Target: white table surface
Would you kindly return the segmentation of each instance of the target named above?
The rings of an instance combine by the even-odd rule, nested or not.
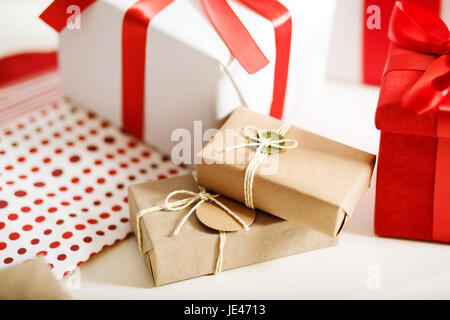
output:
[[[156,288],[144,262],[138,253],[136,241],[133,236],[113,247],[107,249],[82,265],[76,279],[70,280],[74,289],[70,291],[74,298],[85,299],[105,298],[110,299],[331,299],[348,298],[352,299],[419,298],[433,299],[450,298],[450,252],[447,245],[417,241],[382,238],[375,236],[373,230],[373,213],[375,188],[373,183],[371,189],[360,202],[340,237],[340,242],[338,246],[231,270],[216,276],[205,276]],[[305,110],[298,122],[303,128],[373,153],[377,152],[379,135],[374,126],[373,120],[378,91],[376,87],[330,81],[320,104],[313,110]]]
[[[343,298],[357,299],[374,298],[379,299],[402,298],[413,299],[418,298],[433,299],[450,298],[450,253],[448,245],[417,241],[380,238],[373,234],[373,212],[375,188],[375,183],[360,202],[340,237],[340,242],[338,246],[231,270],[216,276],[205,276],[160,287],[154,287],[152,278],[138,252],[135,237],[130,237],[116,245],[106,249],[81,266],[78,272],[62,282],[75,299],[336,299]],[[377,152],[379,135],[374,126],[374,113],[378,92],[378,88],[349,83],[329,81],[320,104],[309,110],[303,110],[296,122],[303,128],[373,153]],[[0,49],[0,56],[35,48],[46,50],[55,48],[57,43],[56,35],[34,17],[51,1],[49,0],[3,0],[0,4]]]

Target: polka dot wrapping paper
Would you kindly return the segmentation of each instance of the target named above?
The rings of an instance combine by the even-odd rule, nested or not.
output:
[[[94,114],[74,106],[62,99],[58,72],[51,72],[0,90],[0,268],[19,263],[42,254],[52,268],[57,279],[61,278],[104,248],[125,238],[131,231],[127,201],[127,186],[134,184],[188,172],[186,170],[171,163],[168,157],[161,156],[157,151],[133,139]]]

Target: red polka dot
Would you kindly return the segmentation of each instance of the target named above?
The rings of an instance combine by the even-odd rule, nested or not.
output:
[[[71,238],[73,235],[73,233],[71,232],[65,232],[64,234],[63,232],[62,238],[67,239]]]
[[[27,159],[24,157],[20,157],[16,160],[19,162],[23,162]]]
[[[112,210],[115,211],[119,211],[123,208],[119,205],[116,205],[112,207]]]
[[[14,213],[12,213],[8,215],[8,219],[12,221],[16,220],[18,219],[18,215]]]
[[[95,219],[90,219],[86,221],[90,224],[96,224],[99,222]]]
[[[53,242],[48,246],[53,249],[58,247],[60,246],[60,242],[59,241],[55,241]]]
[[[43,182],[38,182],[34,183],[34,186],[37,187],[44,187],[45,185],[45,183]]]
[[[87,168],[83,170],[84,175],[85,174],[89,174],[91,171],[91,169]]]
[[[104,232],[99,230],[100,231],[96,231],[96,234],[100,236],[103,236],[105,233]]]
[[[51,158],[47,157],[43,159],[43,163],[50,163],[51,162]]]
[[[4,264],[9,264],[13,262],[15,260],[13,258],[9,257],[4,259]]]
[[[117,171],[115,170],[110,170],[107,172],[111,175],[116,175],[117,173]]]
[[[79,250],[79,246],[77,245],[72,245],[70,248],[71,251],[78,251]]]
[[[48,209],[48,211],[49,213],[53,213],[57,211],[58,209],[56,207],[52,207]]]
[[[84,242],[89,243],[92,241],[92,238],[88,236],[84,238],[83,239]]]
[[[75,229],[80,230],[82,230],[86,228],[83,224],[79,224],[75,226]]]
[[[71,181],[74,185],[75,184],[79,182],[79,178],[75,177],[71,179]]]
[[[177,174],[178,172],[178,170],[176,169],[170,169],[169,172],[171,174]]]
[[[60,261],[62,261],[66,259],[66,255],[65,254],[61,254],[57,256],[57,259]]]
[[[11,165],[7,165],[9,166],[5,166],[5,170],[12,170],[15,168]]]
[[[17,250],[17,253],[20,255],[22,255],[26,253],[28,251],[24,248],[21,248]]]
[[[97,183],[100,184],[101,184],[105,183],[105,179],[103,178],[99,178],[98,180],[97,178]]]
[[[26,206],[24,207],[22,207],[21,210],[22,212],[27,213],[31,211],[31,208]]]
[[[92,193],[94,190],[95,189],[91,187],[87,187],[85,190],[86,193]]]
[[[101,215],[100,213],[100,218],[105,219],[109,218],[110,214],[109,216],[109,213],[102,213]]]
[[[33,172],[38,172],[40,169],[38,167],[34,167],[30,170]]]
[[[58,177],[62,175],[63,174],[63,170],[61,169],[56,169],[52,171],[52,175],[56,177]]]
[[[167,176],[163,174],[159,174],[157,177],[157,179],[166,179],[167,177]]]
[[[14,191],[14,195],[17,197],[25,197],[27,194],[25,191],[19,190],[15,192]]]
[[[16,240],[20,238],[20,234],[16,232],[14,232],[10,234],[9,237],[10,240]]]
[[[36,239],[33,239],[29,242],[33,245],[36,245],[40,242],[39,239],[35,238]]]
[[[33,226],[29,224],[24,225],[22,228],[24,231],[29,231],[33,229]]]
[[[7,207],[8,203],[8,202],[4,200],[0,200],[0,209]]]
[[[36,252],[36,256],[46,256],[47,255],[47,251],[43,251],[45,250],[41,251],[40,250],[37,254]]]
[[[51,229],[47,229],[43,232],[45,236],[46,235],[50,235],[52,232],[52,230]]]
[[[62,219],[60,219],[55,222],[57,223],[55,224],[60,225],[64,223],[64,220]]]
[[[45,219],[45,217],[43,216],[39,216],[37,217],[36,217],[35,221],[38,223],[40,223],[44,221]]]
[[[74,196],[73,199],[74,201],[78,201],[82,200],[82,197],[80,196]]]
[[[5,227],[5,223],[4,222],[0,222],[0,230],[1,230]]]
[[[0,242],[0,250],[4,250],[7,246],[8,245],[4,242]]]
[[[94,163],[96,165],[100,165],[104,162],[101,160],[95,160]]]
[[[61,187],[58,189],[62,192],[64,192],[68,190],[68,188],[64,186],[62,187]]]
[[[119,220],[123,223],[126,223],[130,220],[127,218],[122,218]]]
[[[116,225],[109,225],[108,228],[110,230],[115,230],[117,228]]]

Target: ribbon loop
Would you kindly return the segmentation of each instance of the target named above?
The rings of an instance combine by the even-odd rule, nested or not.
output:
[[[225,149],[226,152],[235,149],[245,147],[256,147],[255,155],[249,163],[246,169],[244,179],[244,198],[246,206],[252,209],[255,208],[253,201],[253,183],[257,168],[266,158],[271,153],[280,151],[283,149],[290,149],[298,147],[298,142],[294,139],[287,139],[283,136],[290,130],[291,124],[285,123],[277,131],[263,131],[251,125],[247,126],[243,129],[244,135],[249,141],[249,142],[234,146]],[[271,137],[273,135],[277,137],[277,140]]]
[[[447,54],[450,52],[450,30],[437,14],[410,3],[397,0],[391,17],[388,36],[390,40],[401,47],[421,53],[428,54],[440,55],[441,57],[434,61],[420,78],[404,96],[401,105],[419,115],[434,109],[439,111],[438,107],[449,93],[450,81],[450,61]]]
[[[137,215],[136,228],[136,233],[140,255],[143,255],[142,236],[140,221],[143,216],[153,212],[166,210],[171,211],[179,211],[183,210],[197,202],[182,219],[175,228],[173,235],[177,235],[187,220],[200,205],[207,201],[211,201],[224,210],[228,214],[238,221],[244,228],[247,232],[249,230],[249,226],[237,215],[217,199],[221,195],[208,193],[204,187],[199,186],[199,193],[187,190],[177,190],[168,194],[165,199],[164,204],[139,211]],[[223,262],[223,253],[226,236],[226,232],[222,231],[219,231],[219,251],[214,274],[221,273]],[[180,194],[188,195],[188,197],[178,200],[170,201],[173,197]],[[195,172],[193,172],[194,178],[196,178]]]
[[[423,53],[442,55],[446,53],[447,45],[450,36],[450,32],[446,25],[439,16],[433,12],[420,7],[411,3],[401,1],[397,1],[392,12],[388,34],[389,39],[400,46],[405,48]]]

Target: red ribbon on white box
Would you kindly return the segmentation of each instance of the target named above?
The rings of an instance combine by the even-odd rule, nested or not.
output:
[[[144,122],[144,95],[147,29],[152,19],[175,0],[138,0],[125,13],[122,30],[122,126],[128,132],[139,138],[143,137],[145,127]],[[203,7],[208,17],[230,52],[247,72],[251,74],[257,72],[266,66],[269,62],[245,27],[225,0],[202,0]],[[273,23],[275,34],[276,55],[273,94],[270,115],[277,118],[281,119],[283,112],[288,74],[292,29],[291,17],[288,9],[276,0],[238,0]],[[81,13],[97,0],[55,0],[39,17],[60,33],[65,28],[67,21],[67,8],[71,5],[78,5]]]

